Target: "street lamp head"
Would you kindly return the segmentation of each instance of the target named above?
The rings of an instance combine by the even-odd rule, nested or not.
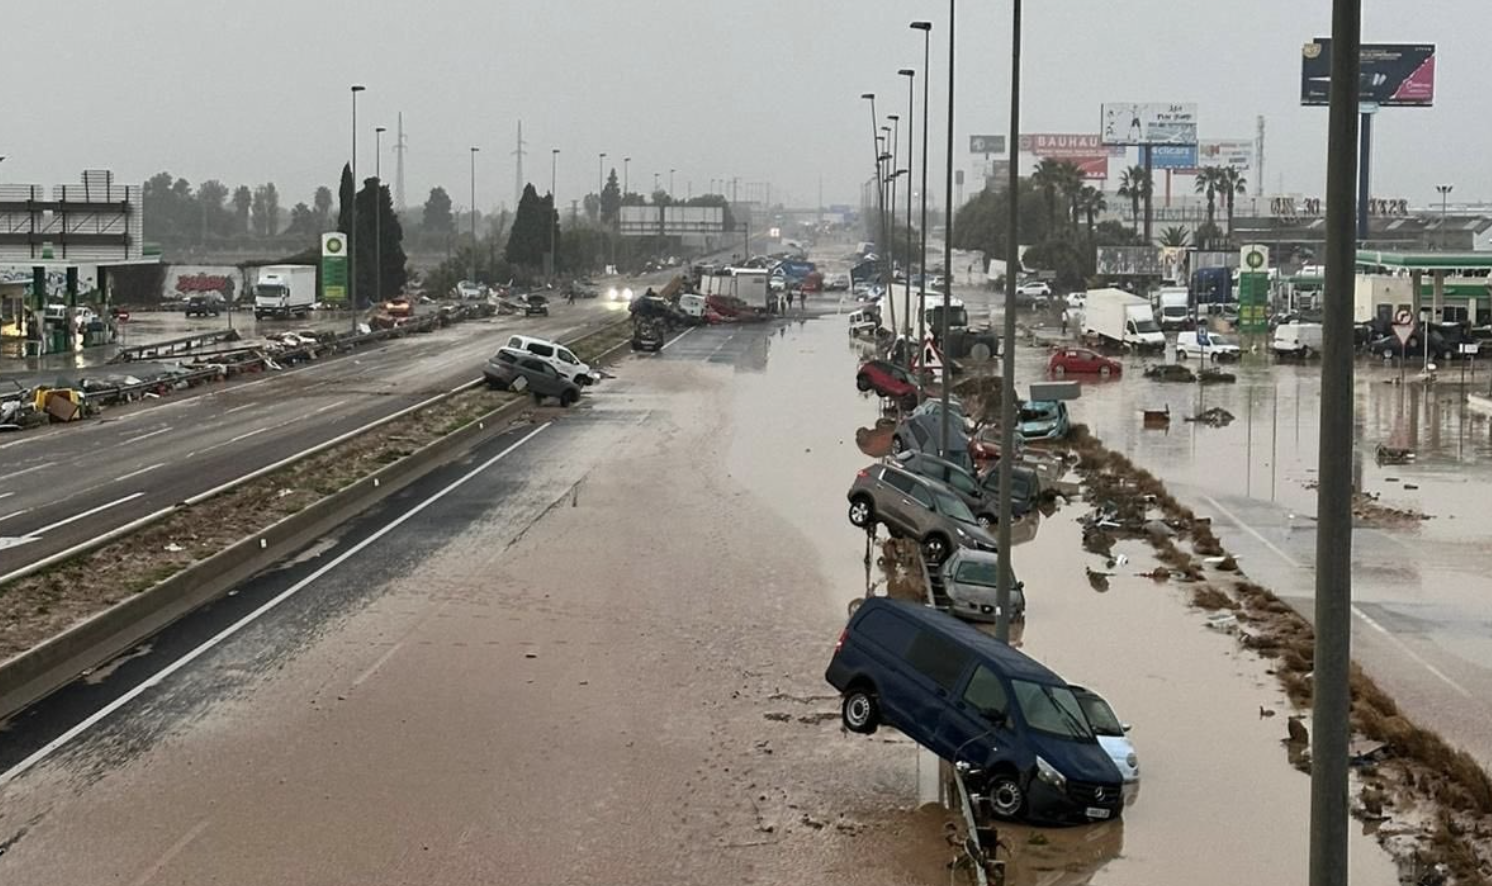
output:
[[[552,154],[556,155],[560,154],[560,149],[556,148],[552,150]]]
[[[884,162],[892,160],[892,155],[888,152],[882,152],[878,158],[879,161]]]
[[[929,21],[915,21],[910,24],[910,28],[930,32],[932,29],[932,23]]]
[[[888,120],[895,122],[899,121],[900,118],[898,114],[888,114],[887,117]]]
[[[862,99],[871,100],[873,101],[875,98],[875,93],[863,93],[861,96]]]
[[[911,77],[915,77],[915,72],[913,69],[905,68],[899,70],[898,74],[902,76]]]
[[[479,147],[474,146],[469,149],[471,153],[476,153],[480,151]]]
[[[381,126],[375,127],[375,133],[381,134],[387,131],[387,127]]]
[[[360,92],[365,91],[366,87],[362,85],[355,85],[357,84],[351,86],[351,92],[356,93]]]

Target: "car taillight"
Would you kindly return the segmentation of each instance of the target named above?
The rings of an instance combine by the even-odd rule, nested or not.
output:
[[[835,644],[834,649],[836,653],[841,650],[842,646],[843,646],[848,634],[848,627],[846,627],[841,633]]]
[[[857,471],[857,477],[864,478],[869,476],[868,471],[864,469],[860,469],[862,470]]]

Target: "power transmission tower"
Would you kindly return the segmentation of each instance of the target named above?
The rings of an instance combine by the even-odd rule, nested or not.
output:
[[[520,119],[517,126],[517,147],[513,154],[517,159],[515,182],[515,206],[520,204],[525,182],[523,172],[523,158],[527,152],[523,149],[526,144],[522,136],[522,125]]]
[[[393,148],[396,154],[396,174],[395,193],[397,210],[401,213],[405,212],[407,207],[405,195],[405,152],[407,148],[407,142],[402,123],[402,112],[399,112],[397,125],[396,142]]]

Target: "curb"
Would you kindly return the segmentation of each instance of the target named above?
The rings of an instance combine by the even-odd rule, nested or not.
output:
[[[533,406],[528,397],[518,397],[439,439],[209,557],[196,562],[154,586],[117,603],[0,665],[0,723],[72,682],[83,673],[120,655],[198,608],[224,595],[228,590],[457,457],[508,430],[506,419]],[[631,342],[624,341],[590,361],[597,364],[613,360]],[[186,505],[178,505],[136,522],[134,529]],[[420,406],[428,406],[470,386],[465,385]],[[609,331],[608,325],[590,335]]]

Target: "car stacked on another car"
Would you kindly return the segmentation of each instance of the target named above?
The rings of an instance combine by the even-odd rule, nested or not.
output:
[[[868,530],[879,523],[885,525],[893,537],[907,537],[917,541],[926,560],[935,565],[944,562],[957,546],[994,551],[997,543],[960,498],[940,483],[895,466],[876,463],[860,470],[847,494],[850,504],[848,514],[850,522],[857,527]]]
[[[568,407],[579,401],[581,389],[573,380],[561,375],[551,364],[529,352],[510,347],[503,347],[491,358],[484,369],[484,380],[490,388],[531,394],[540,403],[547,397],[558,399],[561,406]]]
[[[863,392],[873,391],[883,398],[894,400],[908,410],[916,407],[918,390],[915,380],[906,368],[886,360],[876,359],[862,364],[857,372],[856,381],[857,388]]]
[[[513,335],[508,340],[507,347],[524,352],[551,365],[559,375],[581,386],[593,384],[596,379],[596,375],[587,364],[581,361],[566,347],[556,342],[525,335]]]
[[[962,548],[953,553],[942,565],[942,575],[945,592],[952,604],[950,611],[956,616],[971,621],[992,622],[997,619],[999,612],[997,597],[998,587],[998,553]],[[1021,621],[1025,616],[1026,602],[1023,582],[1013,581],[1010,590],[1010,620]]]

